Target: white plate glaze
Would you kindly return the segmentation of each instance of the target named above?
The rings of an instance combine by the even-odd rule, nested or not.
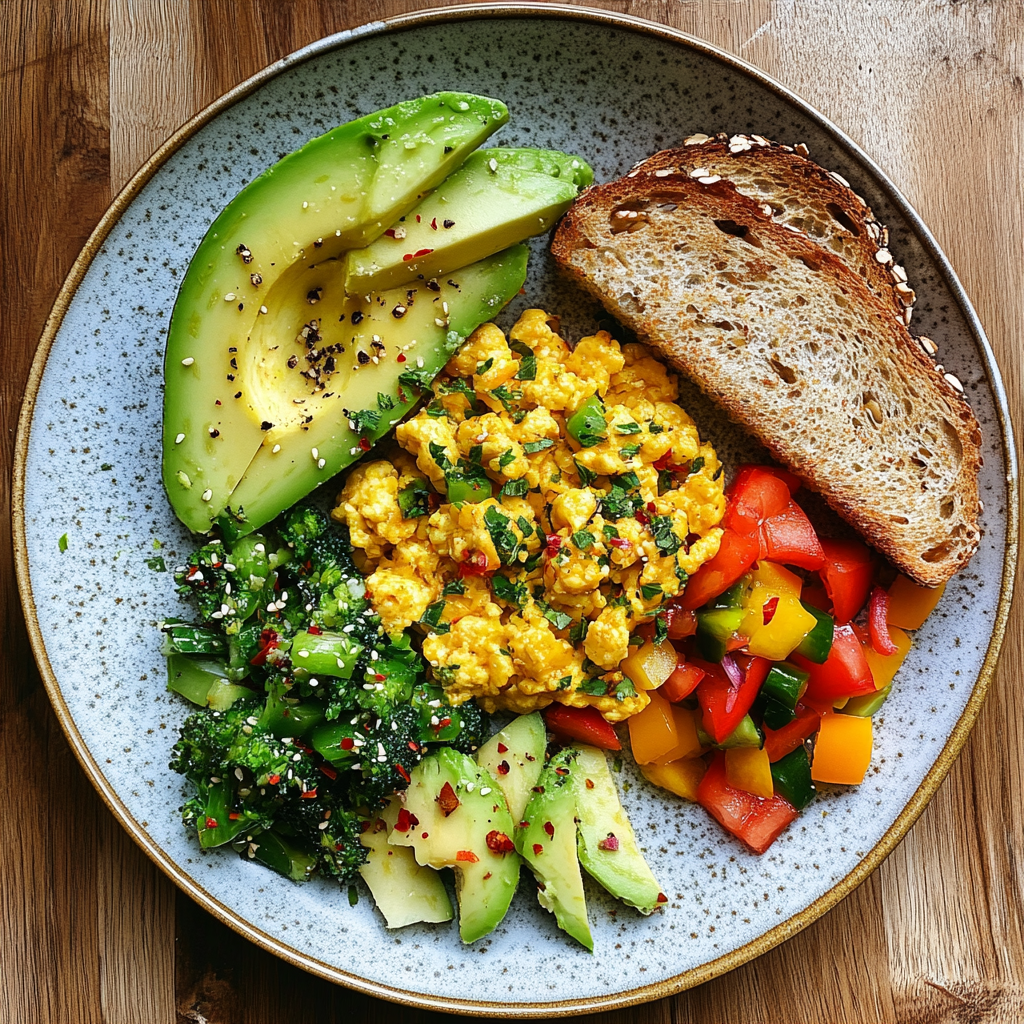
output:
[[[119,818],[155,860],[201,903],[259,943],[312,971],[372,993],[425,1006],[517,1016],[579,1012],[648,999],[703,980],[761,952],[811,921],[857,884],[905,833],[945,773],[973,722],[1003,634],[1014,558],[1016,476],[1004,396],[992,355],[962,290],[933,240],[889,182],[838,130],[751,68],[664,29],[601,15],[554,9],[505,15],[477,10],[472,15],[413,17],[327,39],[259,76],[260,82],[185,128],[120,197],[70,277],[37,359],[19,439],[16,522],[22,590],[35,649],[59,716],[83,765]],[[285,153],[339,122],[439,88],[481,92],[507,101],[513,117],[494,142],[555,147],[581,153],[604,181],[622,174],[634,161],[695,131],[744,131],[809,145],[813,158],[844,175],[890,228],[890,246],[918,291],[914,330],[936,340],[943,364],[963,381],[985,435],[983,544],[968,569],[954,581],[924,628],[877,725],[872,775],[859,789],[829,789],[762,858],[752,855],[699,809],[652,789],[626,765],[621,776],[624,802],[670,902],[663,913],[644,919],[587,885],[596,946],[592,957],[564,936],[536,903],[526,876],[506,921],[485,941],[463,948],[455,926],[421,926],[388,934],[366,894],[354,909],[338,886],[321,880],[300,887],[230,853],[202,854],[180,825],[181,781],[165,767],[186,703],[165,691],[158,621],[183,611],[169,575],[146,567],[156,553],[173,567],[192,543],[166,503],[159,478],[162,357],[168,318],[188,260],[215,215],[243,185]],[[564,332],[574,340],[593,328],[601,313],[554,275],[542,241],[536,242],[526,292],[500,320],[505,325],[527,304],[561,313]],[[727,458],[753,449],[690,387],[682,399]]]

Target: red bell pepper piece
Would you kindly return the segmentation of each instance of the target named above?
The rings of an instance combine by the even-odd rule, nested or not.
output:
[[[889,597],[888,593],[880,587],[874,586],[869,601],[868,622],[871,645],[875,652],[882,656],[889,656],[896,654],[898,650],[891,637],[888,625]]]
[[[671,603],[667,609],[667,629],[669,639],[678,640],[696,634],[697,620],[693,611],[684,609],[677,603]]]
[[[782,797],[762,798],[730,786],[727,781],[724,752],[717,752],[697,789],[696,799],[725,829],[745,843],[758,854],[764,853],[779,835],[798,815],[798,811]]]
[[[608,750],[621,750],[621,744],[611,724],[606,721],[594,707],[573,707],[555,703],[545,708],[543,713],[547,726],[553,733]]]
[[[809,681],[803,699],[808,704],[830,707],[836,700],[875,691],[875,684],[860,641],[850,624],[836,623],[832,647],[826,661],[820,666],[794,652],[788,659],[809,673]]]
[[[765,741],[764,748],[768,754],[769,761],[773,763],[781,759],[804,743],[804,741],[817,732],[820,726],[820,714],[817,710],[801,703],[796,706],[796,717],[780,729],[774,730],[764,725]]]
[[[824,554],[824,563],[820,571],[822,581],[831,599],[837,624],[851,621],[865,604],[874,574],[874,558],[869,548],[859,540],[841,540],[822,538],[820,543]]]
[[[713,558],[702,564],[696,573],[687,581],[681,602],[682,609],[692,611],[698,609],[736,583],[757,559],[759,548],[757,536],[741,534],[726,527],[718,553]]]
[[[821,544],[809,519],[800,507],[791,498],[785,508],[775,515],[764,520],[760,526],[759,537],[760,546],[759,557],[781,564],[794,565],[810,570],[821,569],[825,559]]]
[[[676,667],[657,691],[667,700],[672,703],[678,702],[689,696],[697,687],[705,675],[705,671],[697,665],[686,661],[681,654]]]
[[[745,656],[733,656],[743,676],[740,686],[734,686],[722,665],[709,663],[698,659],[691,659],[690,663],[702,669],[705,675],[696,688],[696,695],[702,711],[703,728],[717,742],[721,742],[729,736],[749,711],[770,668],[771,662],[765,658]]]

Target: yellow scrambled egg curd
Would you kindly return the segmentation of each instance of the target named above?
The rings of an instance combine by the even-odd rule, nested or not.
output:
[[[479,328],[449,362],[421,411],[395,430],[401,452],[356,468],[348,477],[333,515],[347,524],[384,629],[395,634],[415,624],[424,631],[423,654],[455,703],[475,698],[487,711],[529,712],[557,701],[573,706],[594,706],[613,723],[638,712],[650,701],[619,669],[639,625],[665,621],[665,607],[702,563],[717,554],[725,505],[722,469],[712,446],[701,442],[692,419],[677,404],[677,378],[641,344],[621,345],[603,330],[571,347],[558,334],[558,320],[537,309],[524,312],[507,337],[492,323]]]

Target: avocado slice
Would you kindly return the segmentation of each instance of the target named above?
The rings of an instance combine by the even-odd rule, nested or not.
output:
[[[439,183],[509,116],[500,101],[458,93],[439,93],[382,110],[329,131],[278,162],[243,189],[216,218],[193,257],[176,300],[169,329],[165,365],[163,477],[170,501],[180,519],[194,531],[205,532],[223,509],[265,439],[265,412],[254,405],[234,366],[244,364],[248,340],[259,323],[264,333],[275,319],[274,302],[289,292],[284,280],[301,277],[310,262],[333,259],[349,248],[365,246]]]
[[[229,509],[239,534],[258,528],[358,458],[407,414],[450,356],[477,326],[493,318],[519,291],[525,280],[528,251],[522,244],[461,269],[441,281],[431,280],[373,295],[369,300],[345,298],[339,279],[341,263],[334,261],[307,269],[278,304],[278,318],[274,325],[257,325],[239,365],[238,385],[247,388],[267,427],[249,466],[231,493]],[[311,308],[306,296],[318,294],[320,298]]]
[[[388,839],[391,845],[412,847],[418,864],[435,868],[450,867],[455,869],[461,938],[467,944],[489,934],[505,916],[517,887],[521,862],[512,845],[513,824],[504,795],[493,778],[466,755],[446,747],[423,759],[411,773],[411,781],[405,795],[405,808],[410,817],[406,822],[397,822]]]
[[[476,754],[477,763],[494,777],[505,796],[514,822],[520,822],[543,769],[546,744],[546,727],[539,711],[517,717],[480,747]]]
[[[388,928],[394,929],[418,922],[435,923],[451,921],[453,909],[440,875],[431,868],[417,865],[412,848],[388,844],[388,837],[399,818],[403,806],[400,798],[394,795],[368,823],[359,840],[368,850],[367,860],[358,870],[371,892],[377,908],[384,917]]]
[[[603,751],[594,747],[578,744],[575,770],[573,777],[576,788],[578,828],[579,832],[578,849],[580,862],[589,874],[611,894],[645,914],[649,914],[665,901],[660,887],[639,849],[632,827],[622,806]]]
[[[555,914],[558,926],[593,952],[593,941],[589,927],[582,876],[577,855],[577,829],[575,820],[579,801],[576,781],[578,750],[569,746],[553,756],[541,774],[533,795],[515,832],[515,846],[538,880],[538,899],[542,907]]]
[[[509,150],[498,160],[496,148],[474,152],[463,165],[412,211],[366,248],[353,250],[346,257],[345,290],[352,295],[405,285],[420,276],[439,277],[524,239],[547,231],[575,199],[579,188],[572,178],[554,177],[534,167],[543,166],[535,150]],[[521,151],[528,154],[520,161],[515,158]],[[566,161],[577,159],[558,153]]]

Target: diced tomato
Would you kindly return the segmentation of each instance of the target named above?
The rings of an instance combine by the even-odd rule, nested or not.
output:
[[[825,612],[831,613],[833,605],[821,581],[813,578],[803,587],[800,596],[802,602]]]
[[[757,535],[747,535],[725,528],[719,550],[714,557],[703,564],[687,582],[680,604],[683,609],[693,611],[703,606],[712,598],[720,594],[738,581],[758,557],[759,545]]]
[[[877,654],[886,657],[897,653],[897,648],[890,635],[888,624],[889,597],[887,592],[880,587],[876,586],[872,590],[869,602],[868,623],[871,646]]]
[[[774,730],[764,725],[765,740],[764,749],[768,752],[769,761],[773,763],[781,759],[801,745],[804,741],[817,732],[820,724],[820,712],[804,704],[798,704],[796,708],[796,717],[780,729]]]
[[[686,661],[681,655],[677,667],[657,691],[669,702],[675,703],[684,699],[693,692],[704,677],[705,673],[703,669],[696,665]]]
[[[756,466],[744,466],[738,470],[728,495],[728,507],[722,524],[744,534],[755,533],[762,522],[782,512],[791,501],[791,492],[787,482],[766,467]]]
[[[832,646],[826,661],[821,666],[794,652],[790,657],[791,661],[809,673],[809,682],[803,698],[807,704],[830,707],[835,700],[875,691],[875,684],[860,641],[851,625],[836,623]]]
[[[752,706],[759,690],[767,675],[771,664],[767,659],[747,656],[734,656],[743,677],[742,682],[738,687],[733,685],[722,665],[692,659],[691,663],[704,671],[705,675],[696,688],[696,695],[702,711],[703,728],[717,742],[721,742],[730,735]]]
[[[874,573],[874,557],[870,549],[861,540],[840,540],[824,538],[820,541],[824,555],[824,563],[820,571],[822,581],[831,600],[837,623],[849,622],[854,618],[866,602]]]
[[[760,546],[759,557],[782,564],[794,565],[811,570],[820,569],[824,562],[824,553],[820,542],[812,525],[804,512],[791,498],[786,507],[776,515],[766,519],[760,526],[759,537]]]
[[[732,787],[727,782],[724,752],[717,752],[697,788],[697,800],[725,829],[745,843],[758,854],[764,853],[779,835],[798,815],[798,811],[781,796],[762,798]]]
[[[673,603],[667,607],[667,623],[668,637],[674,641],[695,634],[697,627],[697,620],[693,611],[682,608],[679,604]]]
[[[544,709],[543,714],[548,728],[554,733],[608,750],[621,750],[621,744],[612,725],[603,718],[596,708],[589,706],[580,708],[554,703]]]

